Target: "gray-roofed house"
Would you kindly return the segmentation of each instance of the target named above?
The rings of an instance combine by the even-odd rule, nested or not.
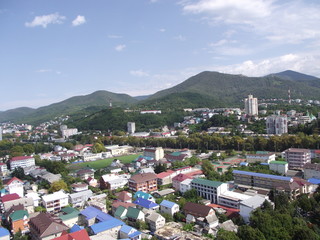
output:
[[[165,218],[161,215],[155,212],[151,212],[146,214],[145,220],[148,224],[151,231],[155,231],[161,228],[165,225]]]
[[[11,208],[16,205],[22,204],[26,210],[27,210],[29,214],[34,212],[34,203],[33,198],[19,198],[21,199],[17,199],[10,201],[8,201],[3,203],[3,207],[5,212],[9,210]]]
[[[69,203],[73,205],[74,207],[78,207],[83,206],[86,201],[88,201],[88,200],[93,194],[91,190],[84,190],[86,191],[77,192],[69,195]]]
[[[256,195],[246,200],[241,201],[240,204],[240,214],[243,218],[246,223],[248,223],[250,218],[251,212],[260,207],[261,207],[266,200],[265,198],[258,195]]]

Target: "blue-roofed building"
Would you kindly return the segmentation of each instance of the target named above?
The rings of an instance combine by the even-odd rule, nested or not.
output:
[[[70,233],[76,232],[81,230],[85,228],[76,224],[75,225],[74,224],[70,230]]]
[[[92,235],[102,234],[107,234],[111,236],[112,237],[116,238],[118,237],[118,233],[122,226],[126,224],[125,223],[117,219],[112,217],[111,219],[94,224],[90,226],[89,230]]]
[[[141,198],[154,202],[155,202],[155,199],[151,194],[140,191],[137,191],[134,195],[134,199]]]
[[[171,215],[172,216],[177,212],[179,212],[179,205],[176,203],[170,201],[164,200],[160,203],[160,212],[162,213],[166,213]]]
[[[141,238],[142,233],[136,229],[132,227],[127,225],[123,225],[120,230],[119,233],[119,237],[122,239],[138,240],[142,239]]]
[[[312,184],[318,184],[319,186],[320,182],[320,179],[315,178],[311,178],[307,180],[309,181],[308,182]]]
[[[141,198],[138,198],[132,203],[137,204],[137,208],[142,209],[144,208],[150,210],[157,210],[159,209],[159,205],[154,202]]]
[[[81,211],[79,215],[79,224],[81,225],[90,226],[97,222],[101,222],[109,220],[113,218],[113,217],[106,213],[105,213],[95,207],[89,206],[88,207]]]
[[[3,240],[9,240],[10,238],[10,234],[9,230],[5,229],[7,228],[0,227],[0,239]]]

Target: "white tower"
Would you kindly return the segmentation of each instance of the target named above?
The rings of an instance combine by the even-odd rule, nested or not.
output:
[[[128,122],[127,125],[128,133],[130,134],[135,133],[135,122]]]
[[[245,106],[245,113],[250,116],[258,115],[258,102],[257,98],[254,98],[253,95],[248,95],[248,98],[245,98],[244,102]]]

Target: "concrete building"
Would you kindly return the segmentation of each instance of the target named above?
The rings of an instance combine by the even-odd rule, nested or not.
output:
[[[265,153],[261,154],[247,154],[246,157],[246,161],[249,163],[254,163],[258,162],[263,163],[269,163],[271,161],[275,161],[275,157],[276,157],[274,153]]]
[[[287,173],[288,169],[288,163],[284,161],[270,161],[269,164],[269,169],[275,172],[277,172],[283,175],[285,175]]]
[[[320,179],[320,164],[314,164],[308,163],[304,166],[303,170],[304,168],[304,179],[308,179],[313,178]]]
[[[60,211],[61,209],[69,204],[68,199],[69,201],[69,195],[63,192],[63,190],[60,190],[60,191],[50,194],[42,196],[42,198],[43,204],[47,211],[47,212]]]
[[[0,126],[0,141],[2,141],[2,128]]]
[[[256,195],[240,202],[240,214],[246,223],[249,223],[249,219],[251,215],[252,211],[253,211],[258,208],[261,207],[266,200],[266,199],[258,195]]]
[[[311,153],[309,149],[292,148],[288,148],[290,149],[285,150],[283,155],[289,165],[289,169],[303,169],[304,165],[308,163],[311,163]]]
[[[13,157],[10,161],[10,169],[13,170],[18,167],[22,167],[23,168],[28,167],[35,166],[35,159],[33,157],[29,156],[19,156],[17,157]]]
[[[129,134],[131,134],[135,133],[136,127],[135,126],[135,122],[128,122],[127,125],[127,129]]]
[[[157,189],[157,175],[153,173],[146,173],[142,174],[137,174],[132,176],[129,180],[129,189],[136,192],[136,191],[151,192],[156,191]]]
[[[288,125],[287,116],[283,115],[282,116],[276,115],[270,115],[272,116],[268,116],[266,120],[266,124],[267,134],[272,134],[281,135],[287,133],[288,133]]]
[[[78,129],[76,128],[71,128],[69,129],[65,129],[61,130],[62,136],[64,138],[69,138],[70,136],[77,135],[78,133]]]
[[[155,148],[145,148],[144,152],[144,156],[147,157],[151,157],[155,160],[159,160],[163,158],[164,158],[164,151],[162,147],[159,147]]]
[[[258,102],[257,98],[254,98],[253,95],[249,95],[247,96],[249,97],[244,99],[245,109],[245,113],[250,116],[253,116],[258,115]]]

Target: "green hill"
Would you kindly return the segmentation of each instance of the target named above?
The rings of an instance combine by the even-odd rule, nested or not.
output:
[[[11,109],[9,110],[0,112],[0,122],[11,121],[15,121],[13,120],[21,118],[23,117],[34,112],[35,110],[36,109],[25,107],[21,107],[19,108]]]
[[[104,108],[108,108],[111,99],[112,106],[119,107],[126,107],[137,102],[137,100],[130,96],[126,94],[118,94],[106,91],[97,91],[88,95],[72,97],[63,101],[46,106],[35,109],[25,114],[18,115],[14,118],[15,122],[22,122],[26,123],[35,124],[47,121],[53,119],[58,116],[64,115],[68,115],[82,111],[92,108],[98,111]],[[3,117],[3,113],[0,113],[0,118],[3,121],[13,120],[12,118],[10,119]]]
[[[229,104],[237,105],[241,104],[241,100],[245,98],[248,94],[252,94],[260,99],[265,98],[287,98],[287,92],[290,87],[291,91],[291,98],[303,98],[307,99],[314,98],[319,98],[320,94],[320,88],[315,88],[313,83],[306,81],[302,81],[280,78],[274,75],[271,75],[263,77],[248,77],[241,75],[226,74],[215,72],[210,72],[206,71],[198,74],[171,88],[160,91],[149,97],[147,100],[143,102],[145,105],[152,104],[155,102],[164,100],[174,94],[191,93],[200,95],[207,100],[212,99],[212,103],[211,106],[219,106],[223,105],[226,106]],[[185,94],[184,100],[188,101],[188,94]]]

